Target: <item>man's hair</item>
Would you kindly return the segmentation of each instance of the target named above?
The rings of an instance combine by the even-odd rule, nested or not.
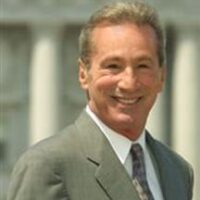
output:
[[[118,2],[109,4],[96,11],[90,18],[89,20],[82,29],[79,38],[79,43],[80,59],[84,62],[86,66],[90,66],[90,57],[94,50],[93,48],[94,44],[92,44],[92,31],[104,22],[110,25],[116,25],[125,23],[129,22],[135,24],[139,26],[144,25],[148,25],[152,27],[157,37],[158,45],[157,52],[160,66],[164,65],[165,59],[165,42],[164,33],[157,13],[154,8],[147,4],[141,1],[135,2]]]

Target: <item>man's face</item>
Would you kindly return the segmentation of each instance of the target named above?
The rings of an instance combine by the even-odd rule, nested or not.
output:
[[[108,126],[119,133],[131,139],[136,139],[144,128],[148,114],[153,105],[157,95],[162,89],[164,78],[164,68],[159,66],[157,50],[157,41],[156,36],[152,28],[148,25],[142,26],[138,26],[131,23],[126,23],[126,24],[99,26],[94,29],[92,33],[92,40],[94,47],[93,52],[90,58],[90,69],[87,70],[83,63],[80,62],[79,80],[83,89],[86,90],[89,96],[88,104],[92,111]]]

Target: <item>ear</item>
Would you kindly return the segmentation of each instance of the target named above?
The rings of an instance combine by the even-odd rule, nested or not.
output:
[[[82,88],[82,89],[87,90],[88,88],[88,82],[89,78],[88,71],[87,67],[83,61],[79,58],[78,62],[79,68],[79,82]]]
[[[166,66],[161,66],[160,69],[160,85],[159,92],[161,92],[163,90],[166,78],[166,74],[167,74],[166,70]]]

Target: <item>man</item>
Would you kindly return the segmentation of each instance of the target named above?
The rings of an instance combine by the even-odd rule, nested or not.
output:
[[[30,148],[21,158],[14,169],[7,200],[137,200],[141,199],[170,200],[191,200],[193,180],[191,168],[187,162],[152,137],[145,129],[146,120],[158,94],[162,89],[165,78],[164,36],[158,18],[154,10],[144,3],[115,3],[104,7],[93,15],[83,29],[80,36],[79,80],[82,88],[86,91],[88,99],[88,105],[75,122],[60,133]]]

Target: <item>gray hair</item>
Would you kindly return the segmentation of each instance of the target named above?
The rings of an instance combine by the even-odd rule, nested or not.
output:
[[[163,66],[165,59],[165,41],[164,32],[160,23],[158,15],[154,8],[147,4],[141,1],[135,2],[118,2],[109,4],[96,11],[90,18],[89,20],[82,29],[79,38],[79,44],[80,58],[88,67],[90,64],[90,57],[93,50],[93,47],[91,35],[92,31],[99,25],[104,22],[115,25],[120,24],[127,22],[133,23],[139,25],[150,25],[154,30],[157,37],[158,42],[157,46],[158,46],[157,52],[160,66]]]

